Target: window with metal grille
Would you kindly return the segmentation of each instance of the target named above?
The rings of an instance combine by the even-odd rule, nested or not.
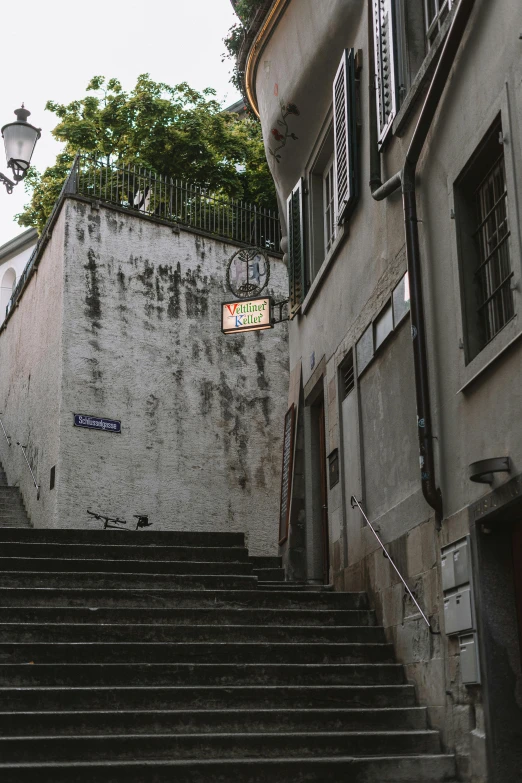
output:
[[[503,140],[501,121],[497,119],[455,186],[455,201],[459,246],[459,255],[463,304],[466,360],[470,361],[489,343],[514,315],[514,300],[511,288],[512,268],[509,241],[510,234]]]
[[[426,39],[429,48],[433,44],[444,21],[456,0],[424,0],[425,8]]]
[[[355,386],[354,364],[353,357],[353,350],[350,350],[342,362],[339,369],[340,377],[341,395],[341,399],[345,399]]]

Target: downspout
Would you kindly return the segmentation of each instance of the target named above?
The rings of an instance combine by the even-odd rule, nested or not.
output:
[[[464,34],[475,0],[460,0],[447,36],[405,158],[403,169],[383,184],[381,180],[380,161],[377,145],[377,123],[375,103],[375,83],[370,98],[370,142],[372,148],[370,162],[371,174],[370,187],[374,200],[382,200],[402,186],[407,264],[410,287],[411,326],[412,332],[422,493],[428,504],[434,509],[438,527],[443,519],[442,493],[436,485],[426,340],[426,331],[422,289],[422,279],[416,198],[416,168]],[[371,51],[373,56],[373,29],[371,35]],[[372,4],[370,0],[368,6],[371,20]]]

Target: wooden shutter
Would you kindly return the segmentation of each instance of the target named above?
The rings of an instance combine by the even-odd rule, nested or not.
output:
[[[287,201],[288,243],[288,268],[289,284],[290,316],[294,315],[300,307],[306,292],[304,244],[303,201],[303,183],[301,179],[293,190]]]
[[[357,110],[355,86],[355,51],[351,49],[344,52],[333,83],[334,138],[335,152],[336,204],[337,221],[341,222],[346,218],[353,207],[358,197],[357,128]]]
[[[397,110],[396,64],[395,45],[395,30],[393,0],[373,0],[373,16],[376,88],[378,135],[379,147],[382,145],[390,129]]]

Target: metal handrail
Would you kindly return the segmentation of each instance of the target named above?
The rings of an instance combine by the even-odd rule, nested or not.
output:
[[[18,440],[16,445],[20,446],[26,462],[31,474],[35,488],[37,489],[37,499],[39,499],[40,491],[40,487],[37,482],[32,469],[29,461],[27,457],[26,452],[27,445],[23,446]]]
[[[12,439],[10,435],[8,435],[3,424],[2,420],[0,418],[0,426],[2,430],[7,442],[9,447],[11,446],[11,439]]]
[[[431,634],[440,635],[440,632],[434,631],[429,621],[396,565],[364,511],[360,503],[353,494],[351,497],[351,504],[352,508],[358,507],[368,525],[369,526],[387,558],[399,577],[404,586],[420,613],[423,619],[426,623]]]

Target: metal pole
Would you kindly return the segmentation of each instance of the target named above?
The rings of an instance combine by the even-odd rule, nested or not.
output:
[[[438,634],[439,632],[433,631],[430,623],[403,577],[394,562],[373,526],[364,511],[356,497],[352,494],[350,503],[353,509],[357,505],[367,523],[384,552],[390,563],[396,572],[404,586],[420,613],[427,625],[431,633]]]
[[[37,482],[30,464],[26,454],[25,450],[28,446],[22,446],[21,442],[17,442],[17,445],[19,445],[21,449],[31,474],[33,481],[34,485],[37,490],[38,496],[40,488]]]
[[[11,436],[7,435],[7,434],[2,421],[0,420],[0,425],[9,447],[11,446]]]

